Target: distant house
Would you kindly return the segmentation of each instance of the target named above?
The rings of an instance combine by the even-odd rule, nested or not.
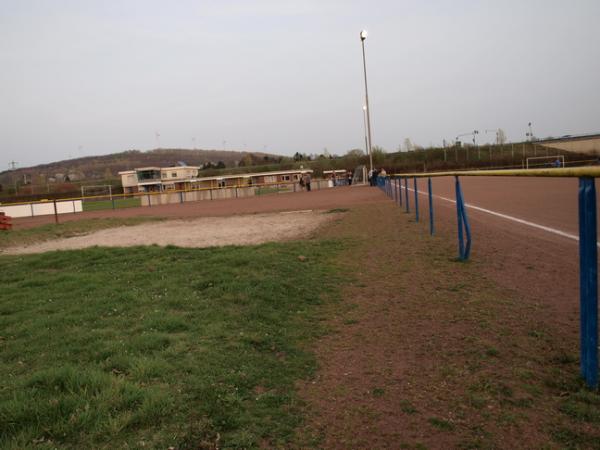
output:
[[[210,177],[198,177],[199,166],[176,166],[163,168],[157,167],[145,167],[132,170],[119,172],[122,182],[124,193],[153,192],[164,192],[172,190],[184,191],[198,189],[209,188],[244,187],[273,183],[298,182],[304,173],[312,173],[312,169],[299,169],[280,171],[253,173],[246,173],[231,175],[222,175]]]

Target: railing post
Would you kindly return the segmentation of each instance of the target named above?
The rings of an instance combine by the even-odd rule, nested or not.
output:
[[[153,206],[151,204],[151,199],[150,194],[147,194],[148,201],[148,205],[149,207]]]
[[[404,185],[405,191],[405,203],[406,213],[409,213],[409,202],[408,183],[408,179],[406,176],[404,179],[405,183],[405,187]]]
[[[598,300],[597,271],[597,223],[596,200],[595,179],[590,177],[580,177],[579,182],[579,230],[580,274],[580,334],[581,356],[580,360],[581,374],[589,388],[595,389],[598,385]]]
[[[432,182],[431,177],[428,177],[428,188],[429,208],[430,230],[430,234],[433,235],[434,233],[434,214],[433,210],[432,189]]]
[[[457,217],[458,233],[459,255],[459,260],[468,260],[470,254],[471,242],[470,226],[466,212],[462,190],[458,176],[455,176],[455,187],[456,197]],[[465,244],[464,234],[466,234],[466,242]]]
[[[403,178],[399,177],[396,179],[397,181],[398,194],[399,206],[402,206],[402,194],[403,196],[402,187],[402,179]]]
[[[418,194],[417,177],[413,177],[414,190],[415,208],[415,216],[416,222],[419,222],[419,209],[418,198]]]
[[[55,198],[53,201],[54,209],[55,223],[58,224],[59,222],[57,208],[57,203]]]

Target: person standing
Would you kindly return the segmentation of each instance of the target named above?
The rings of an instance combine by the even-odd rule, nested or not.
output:
[[[371,186],[372,186],[376,187],[377,185],[379,173],[377,169],[373,169],[372,177],[371,179],[372,181]]]
[[[310,173],[306,173],[306,176],[305,183],[307,191],[310,192],[311,190],[311,177]]]

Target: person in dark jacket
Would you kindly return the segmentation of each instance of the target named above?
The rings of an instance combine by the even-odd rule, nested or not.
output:
[[[379,175],[379,171],[376,169],[373,170],[372,179],[372,186],[377,186],[377,179]]]

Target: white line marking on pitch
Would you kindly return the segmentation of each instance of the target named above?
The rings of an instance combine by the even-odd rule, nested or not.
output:
[[[308,209],[306,210],[301,210],[287,211],[283,211],[279,213],[281,214],[288,214],[305,213],[309,213],[314,211],[312,209]]]
[[[551,233],[577,241],[579,241],[579,236],[568,233],[559,230],[522,219],[487,209],[467,203],[465,203],[465,207],[475,210],[508,220],[545,231]],[[455,204],[456,200],[437,195],[431,195],[434,197]],[[417,190],[417,193],[428,196],[428,192]],[[414,189],[409,187],[408,190],[414,193]],[[401,185],[401,189],[406,189],[405,187]],[[596,243],[598,247],[600,247],[600,243]]]

